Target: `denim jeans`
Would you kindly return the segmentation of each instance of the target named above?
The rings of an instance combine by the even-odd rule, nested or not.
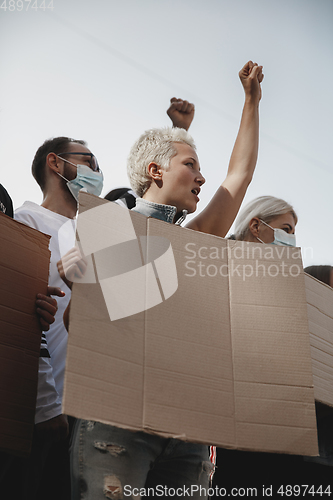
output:
[[[130,498],[140,498],[140,488],[142,496],[153,498],[163,498],[167,496],[181,496],[204,500],[209,487],[209,476],[214,467],[209,460],[209,450],[208,446],[166,438],[141,432],[134,432],[96,422],[82,420],[77,422],[74,432],[71,454],[72,489],[72,500],[96,500],[108,498],[115,500]],[[179,489],[178,495],[172,491]]]

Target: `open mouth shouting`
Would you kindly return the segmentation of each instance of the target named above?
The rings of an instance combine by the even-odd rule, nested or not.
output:
[[[198,196],[200,192],[200,187],[197,187],[191,190],[191,191],[196,197],[197,201],[199,201],[199,197]]]

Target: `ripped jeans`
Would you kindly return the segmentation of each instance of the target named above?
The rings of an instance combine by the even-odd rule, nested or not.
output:
[[[129,498],[138,498],[146,496],[160,498],[173,496],[204,500],[209,487],[209,477],[215,467],[209,460],[209,447],[204,445],[186,442],[175,439],[170,439],[141,432],[134,432],[92,421],[78,420],[75,426],[71,454],[72,500],[93,500],[106,499],[119,500]]]

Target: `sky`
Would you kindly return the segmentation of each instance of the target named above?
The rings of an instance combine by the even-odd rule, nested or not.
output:
[[[332,247],[333,183],[332,149],[333,127],[333,4],[332,0],[74,0],[0,0],[0,120],[1,182],[9,192],[17,209],[26,199],[41,204],[43,195],[31,174],[31,163],[37,148],[48,138],[63,135],[86,140],[90,149],[97,157],[104,174],[103,196],[113,188],[129,185],[126,172],[127,156],[132,145],[142,132],[153,127],[167,126],[171,123],[166,113],[171,96],[183,98],[195,103],[196,113],[190,132],[195,140],[202,171],[207,181],[201,192],[198,212],[205,207],[226,175],[230,156],[237,133],[245,95],[238,77],[239,70],[249,59],[264,66],[263,96],[260,105],[260,145],[256,171],[243,203],[263,195],[277,196],[292,204],[299,218],[296,230],[297,244],[302,247],[304,265],[333,263]]]

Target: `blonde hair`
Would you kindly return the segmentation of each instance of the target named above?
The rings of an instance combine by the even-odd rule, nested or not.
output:
[[[268,223],[278,216],[283,215],[287,213],[291,213],[297,224],[297,216],[292,206],[283,200],[272,196],[263,196],[257,198],[246,205],[241,211],[236,219],[234,236],[236,240],[244,240],[249,231],[249,224],[252,219],[256,217]]]
[[[164,169],[168,169],[171,159],[177,152],[174,146],[175,142],[187,144],[196,150],[196,147],[192,137],[185,129],[173,128],[151,129],[142,134],[131,149],[128,159],[127,166],[127,171],[132,189],[141,197],[142,197],[149,187],[151,182],[151,178],[148,174],[147,168],[150,163],[154,162]]]

